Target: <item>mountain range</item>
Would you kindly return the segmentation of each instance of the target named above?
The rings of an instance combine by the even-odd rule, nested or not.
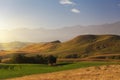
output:
[[[49,54],[55,55],[61,57],[71,57],[69,56],[84,57],[97,55],[110,54],[119,54],[120,52],[120,36],[116,35],[80,35],[70,40],[65,42],[61,42],[57,40],[57,41],[48,42],[43,44],[35,44],[29,45],[25,47],[20,49],[20,51],[30,53],[34,53],[46,55],[46,54],[49,55],[47,54],[51,55]]]
[[[81,26],[67,27],[66,27],[58,29],[42,29],[30,29],[24,28],[20,29],[8,30],[1,31],[0,41],[4,40],[4,41],[8,39],[7,37],[9,36],[9,41],[14,41],[12,42],[2,43],[1,41],[0,46],[0,54],[13,53],[18,53],[16,52],[24,53],[37,54],[48,55],[52,54],[56,56],[64,58],[67,57],[84,57],[98,55],[115,54],[119,54],[120,52],[120,22],[117,22],[115,23],[99,25]],[[4,36],[4,34],[7,34],[7,36]]]
[[[98,56],[96,57],[101,56],[115,56],[119,57],[120,55],[120,36],[118,35],[80,35],[76,37],[74,37],[74,38],[64,42],[62,42],[58,40],[49,42],[41,43],[29,43],[17,42],[13,42],[8,46],[9,50],[2,50],[0,51],[0,55],[3,56],[7,58],[13,54],[22,53],[20,54],[25,54],[27,56],[44,55],[52,55],[56,56],[60,58],[83,58]],[[14,46],[11,46],[11,50],[9,49],[10,45],[12,45]]]
[[[3,42],[12,42],[16,41],[27,42],[48,42],[56,40],[59,40],[63,42],[69,40],[74,37],[80,35],[84,35],[95,34],[99,35],[104,34],[109,34],[120,35],[120,22],[117,22],[113,23],[99,25],[95,25],[83,26],[78,25],[78,26],[65,27],[57,29],[42,29],[44,28],[34,29],[22,28],[10,30],[0,30],[0,41]]]

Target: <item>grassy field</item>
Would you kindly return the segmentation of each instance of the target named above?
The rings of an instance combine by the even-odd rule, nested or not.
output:
[[[113,64],[117,64],[119,63],[107,62],[80,62],[76,63],[61,63],[56,66],[51,66],[40,64],[0,64],[0,66],[5,67],[6,66],[10,66],[8,67],[14,66],[14,69],[10,68],[12,69],[8,68],[4,69],[6,68],[0,68],[0,79],[5,79],[10,78],[23,76],[27,75],[36,74],[48,73],[58,71],[67,70],[81,68],[92,66],[106,65]]]

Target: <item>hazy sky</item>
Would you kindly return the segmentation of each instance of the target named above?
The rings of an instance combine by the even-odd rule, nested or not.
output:
[[[29,28],[59,28],[67,26],[80,25],[86,25],[97,24],[101,24],[115,22],[120,21],[120,0],[0,0],[0,29],[5,29],[5,28],[9,29],[16,28],[24,28],[22,27]]]

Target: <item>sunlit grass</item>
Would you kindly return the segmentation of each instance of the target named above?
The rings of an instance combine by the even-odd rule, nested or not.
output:
[[[119,63],[104,62],[81,62],[77,63],[60,63],[56,66],[51,66],[40,64],[19,64],[21,65],[17,64],[0,64],[2,65],[15,66],[15,69],[12,70],[8,69],[0,69],[0,79],[5,79],[10,78],[23,76],[27,75],[36,74],[48,73],[53,72],[67,70],[74,69],[87,67],[92,66],[106,65],[113,64],[117,64]]]

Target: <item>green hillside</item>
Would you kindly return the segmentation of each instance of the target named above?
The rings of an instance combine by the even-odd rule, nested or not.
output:
[[[20,50],[27,52],[35,53],[44,54],[53,54],[60,57],[82,57],[82,58],[90,56],[105,54],[119,54],[120,52],[120,36],[116,35],[82,35],[78,36],[74,38],[73,39],[66,42],[61,43],[59,42],[51,42],[43,44],[35,44],[25,47],[22,49]]]

